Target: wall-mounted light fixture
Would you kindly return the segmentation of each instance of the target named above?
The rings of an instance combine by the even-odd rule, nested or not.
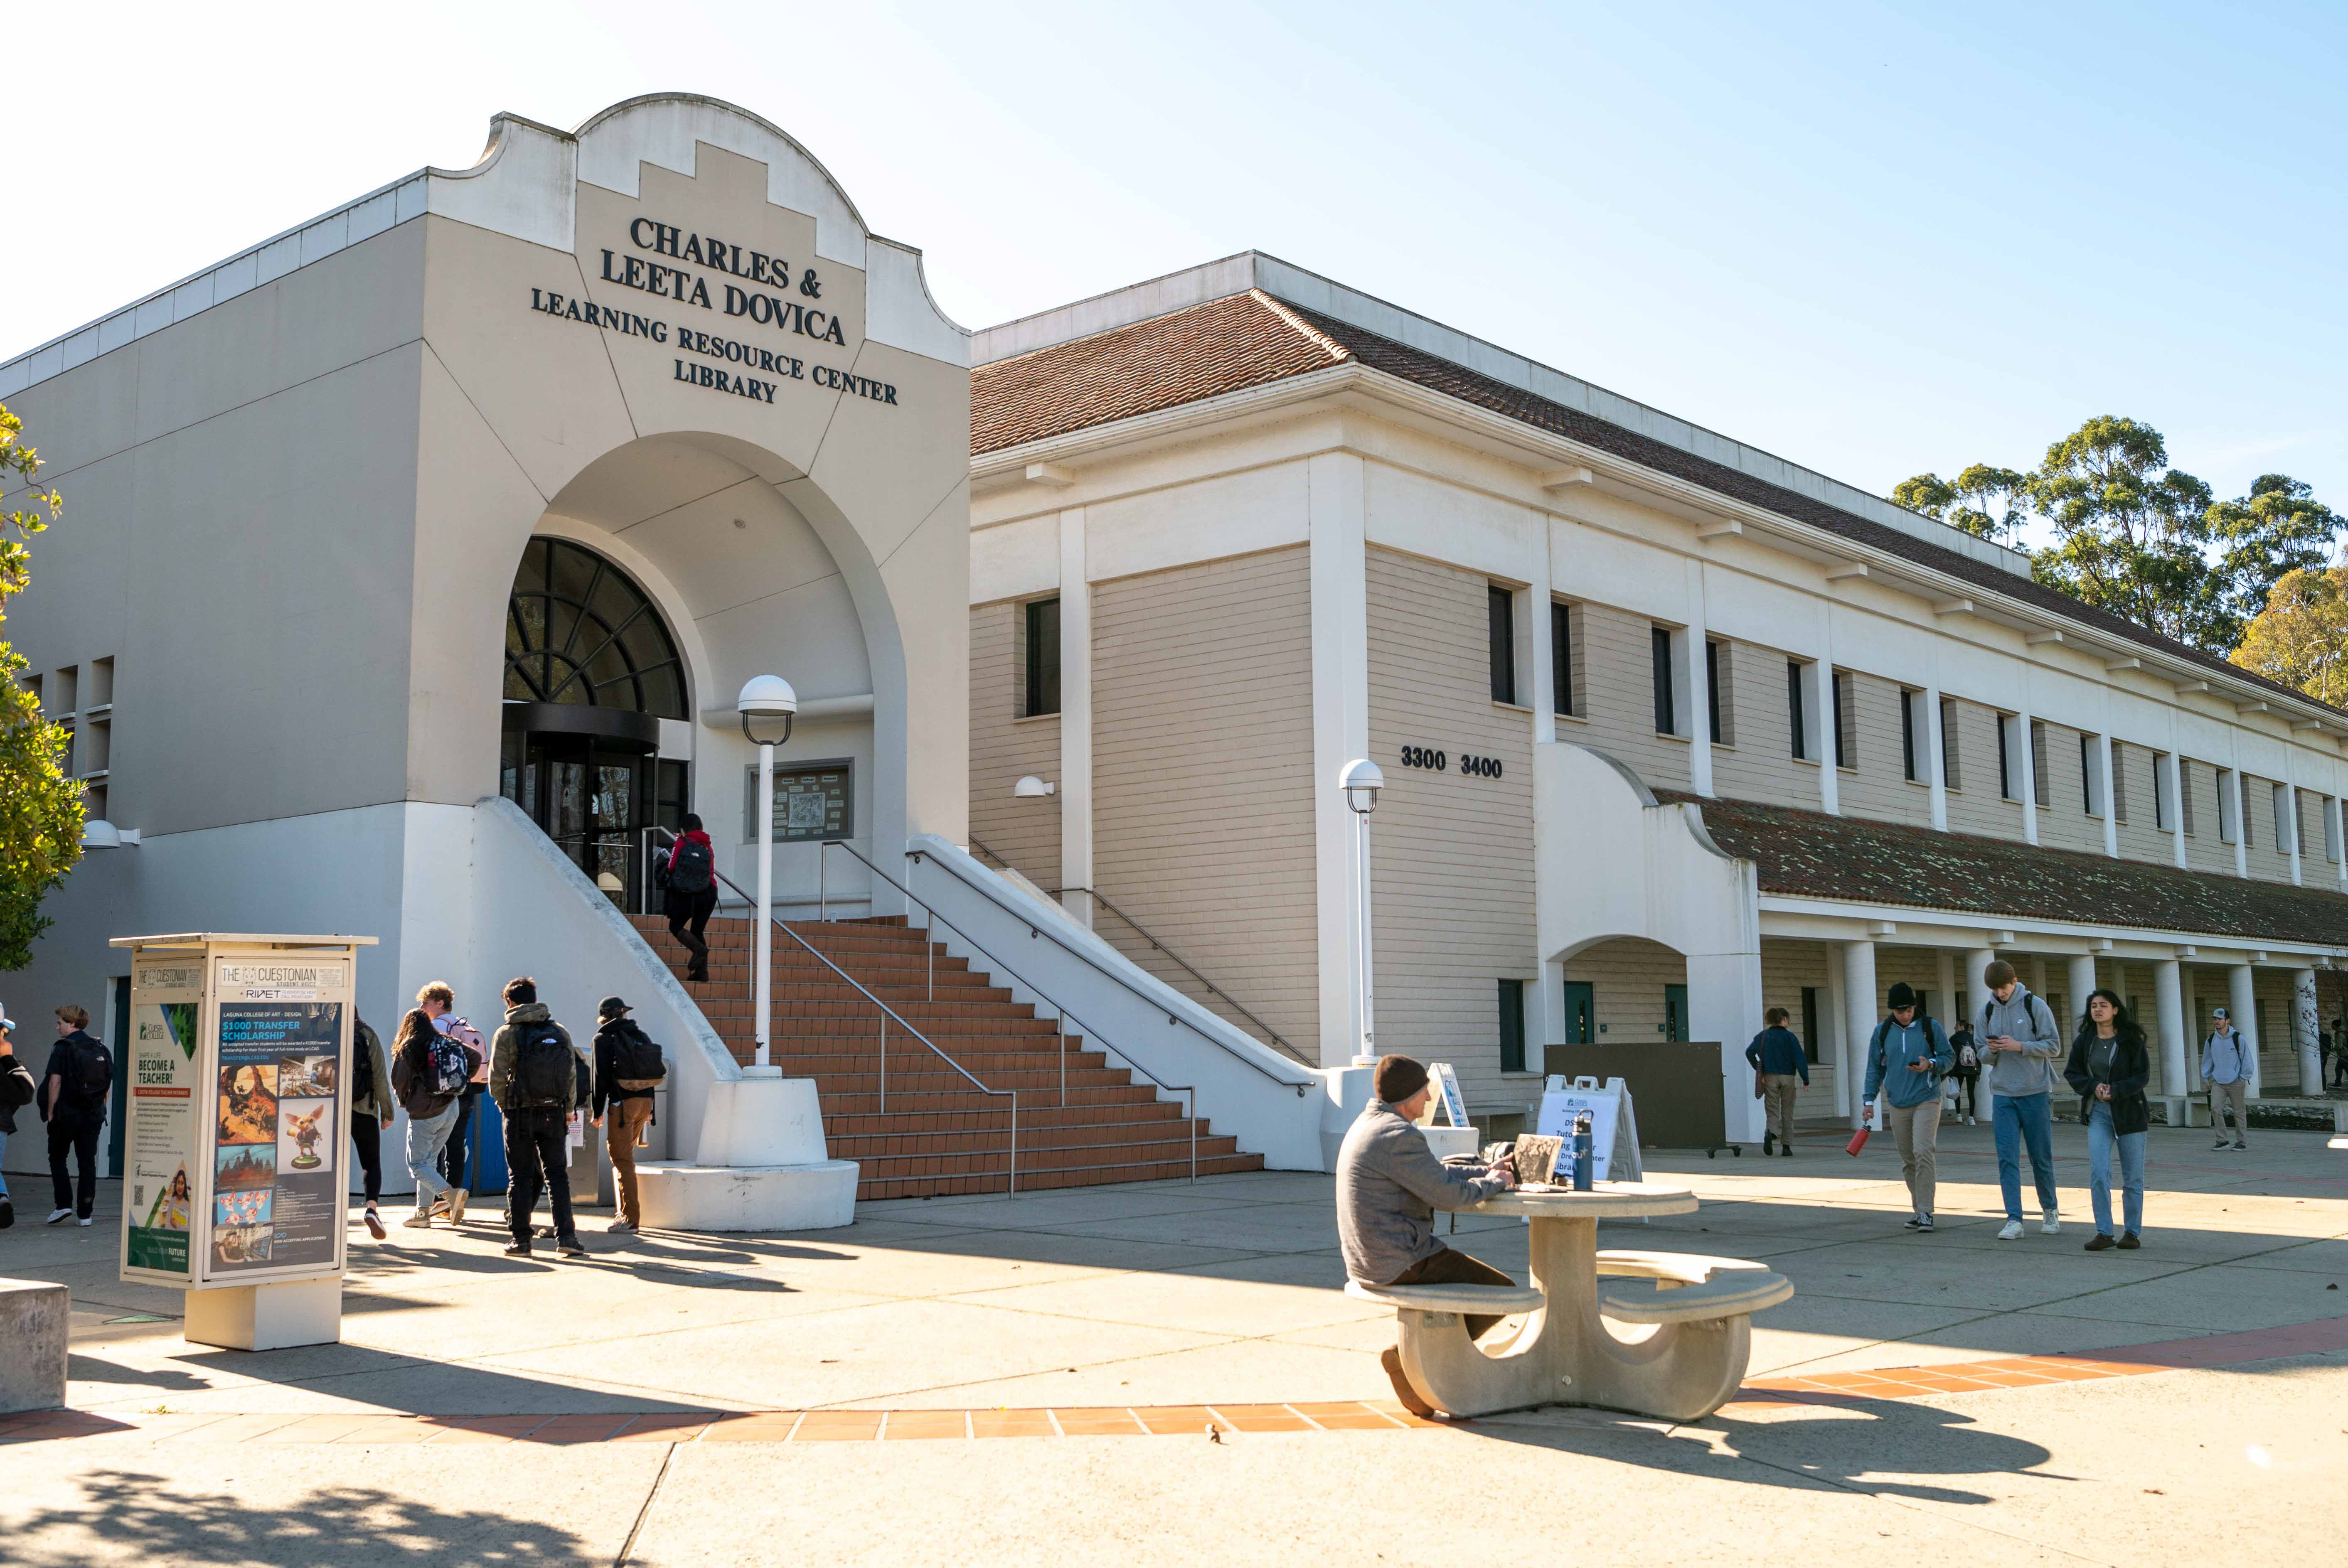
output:
[[[1023,776],[1016,781],[1014,789],[1014,798],[1038,798],[1055,795],[1056,787],[1056,784],[1031,774]]]

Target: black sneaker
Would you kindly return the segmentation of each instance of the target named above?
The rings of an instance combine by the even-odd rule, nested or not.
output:
[[[1774,1154],[1777,1140],[1774,1131],[1766,1132],[1761,1152],[1765,1157]]]
[[[1934,1224],[1931,1216],[1928,1214],[1921,1217],[1920,1222],[1915,1228],[1920,1233],[1931,1233],[1934,1229]]]
[[[15,1222],[15,1213],[12,1201],[5,1195],[0,1195],[0,1229],[11,1228]]]
[[[557,1248],[559,1253],[565,1257],[583,1257],[589,1255],[577,1235],[573,1235],[558,1238]]]
[[[2238,1152],[2247,1152],[2247,1142],[2238,1141],[2231,1144],[2232,1149]]]
[[[2096,1252],[2113,1249],[2119,1245],[2111,1235],[2099,1233],[2085,1242],[2084,1251]]]
[[[2140,1248],[2141,1243],[2137,1232],[2127,1231],[2116,1245],[2121,1250],[2136,1250]]]
[[[503,1250],[505,1255],[511,1256],[529,1257],[531,1254],[531,1245],[528,1240],[510,1242]]]
[[[1922,1215],[1915,1214],[1904,1223],[1903,1228],[1911,1231],[1915,1231],[1924,1228],[1927,1223]]]
[[[2222,1150],[2230,1147],[2229,1141],[2221,1136],[2213,1143],[2212,1149]]]

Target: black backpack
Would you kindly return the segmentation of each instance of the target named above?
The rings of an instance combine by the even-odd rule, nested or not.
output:
[[[707,844],[689,838],[680,840],[668,870],[666,884],[669,888],[686,894],[699,894],[714,887],[714,866],[711,850]]]
[[[112,1080],[112,1059],[104,1043],[86,1033],[77,1032],[69,1038],[67,1087],[69,1096],[83,1106],[104,1106],[108,1101]]]
[[[576,1059],[561,1034],[549,1025],[530,1025],[518,1045],[511,1092],[514,1109],[569,1109],[573,1105]]]
[[[613,1031],[612,1041],[615,1080],[631,1081],[659,1081],[665,1077],[665,1067],[661,1047],[636,1027]]]

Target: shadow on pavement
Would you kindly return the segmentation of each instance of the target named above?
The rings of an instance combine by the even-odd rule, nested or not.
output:
[[[436,1506],[411,1492],[339,1485],[313,1491],[291,1506],[259,1511],[247,1500],[191,1487],[185,1481],[130,1471],[95,1474],[77,1482],[84,1496],[78,1504],[34,1508],[11,1524],[9,1562],[26,1564],[85,1564],[95,1560],[162,1563],[236,1564],[469,1563],[509,1564],[568,1563],[583,1560],[583,1539],[558,1526],[519,1521],[485,1510]],[[57,1539],[57,1550],[44,1548],[44,1537]]]

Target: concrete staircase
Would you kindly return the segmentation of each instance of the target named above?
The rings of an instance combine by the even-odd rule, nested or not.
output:
[[[1191,1130],[1180,1098],[1161,1102],[1155,1088],[1056,1027],[899,919],[791,923],[791,927],[991,1090],[1018,1091],[1017,1187],[1022,1191],[1174,1178],[1191,1173]],[[981,1093],[893,1021],[886,1025],[886,1109],[880,1103],[881,1011],[799,945],[778,932],[773,950],[770,1061],[787,1075],[817,1081],[830,1156],[860,1163],[859,1200],[1006,1191],[1011,1169],[1011,1100]],[[686,984],[714,1030],[746,1066],[754,1059],[749,919],[719,917],[708,926],[710,980]],[[1198,1124],[1197,1170],[1203,1174],[1262,1169],[1262,1159]],[[633,923],[680,979],[687,957],[659,917],[637,916]]]

